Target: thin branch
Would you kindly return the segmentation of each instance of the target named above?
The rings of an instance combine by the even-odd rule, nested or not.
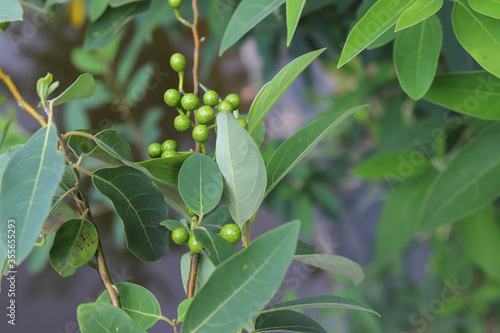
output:
[[[3,72],[0,66],[0,79],[6,84],[13,96],[17,101],[19,106],[30,114],[33,118],[39,122],[42,127],[47,125],[45,118],[41,115],[28,103],[24,99],[19,92],[17,88],[13,82],[10,77]]]
[[[69,138],[68,137],[73,135],[80,136],[88,138],[92,140],[96,140],[96,137],[89,133],[82,132],[76,131],[71,131],[66,133],[61,137],[65,140]]]
[[[187,286],[187,298],[191,298],[194,296],[197,273],[198,264],[199,258],[199,254],[195,253],[191,256],[190,267],[190,271]]]

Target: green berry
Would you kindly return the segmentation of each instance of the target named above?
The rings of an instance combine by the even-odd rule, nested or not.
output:
[[[189,216],[193,217],[198,216],[197,214],[188,207],[186,205],[186,212],[187,212]]]
[[[162,158],[169,157],[177,156],[177,152],[174,150],[166,150],[162,152],[161,156]]]
[[[195,233],[191,234],[188,241],[188,245],[192,253],[199,253],[203,251],[203,249],[202,245],[198,242],[197,241],[194,235],[194,234]]]
[[[203,99],[204,104],[205,104],[211,107],[215,107],[219,102],[219,97],[218,93],[212,90],[209,90],[204,94]]]
[[[169,4],[172,8],[177,9],[181,7],[183,2],[183,0],[169,0]]]
[[[176,141],[174,140],[169,139],[164,141],[161,147],[162,148],[162,152],[167,150],[171,150],[176,151],[178,150],[178,146]]]
[[[174,120],[174,125],[175,129],[181,132],[184,132],[191,128],[191,122],[189,118],[185,115],[178,115]]]
[[[245,119],[241,118],[237,118],[237,121],[242,125],[245,130],[247,129],[247,121],[246,123]]]
[[[225,100],[231,103],[233,107],[235,110],[239,108],[241,105],[241,99],[238,94],[233,93],[226,96]]]
[[[241,238],[242,233],[241,232],[240,228],[235,224],[234,223],[230,223],[223,226],[220,231],[220,236],[233,245],[238,243]]]
[[[172,55],[170,59],[170,64],[173,70],[177,72],[183,72],[186,66],[186,60],[183,54],[179,53],[176,53]]]
[[[192,111],[198,108],[199,104],[199,99],[195,94],[191,93],[188,93],[182,97],[181,102],[182,107],[187,111]]]
[[[192,133],[193,139],[197,142],[202,143],[206,142],[209,138],[210,131],[209,130],[206,125],[198,125],[196,126],[195,126]]]
[[[160,157],[162,153],[161,149],[161,145],[158,143],[154,143],[149,146],[147,151],[149,156],[152,158],[156,158]]]
[[[174,89],[169,89],[165,92],[164,96],[164,100],[167,105],[171,107],[179,107],[181,104],[181,100],[182,96],[180,92],[178,90]]]
[[[217,111],[219,112],[226,111],[230,112],[234,111],[234,109],[233,105],[229,102],[224,100],[225,101],[221,101],[217,106]]]
[[[189,233],[187,229],[183,227],[179,227],[173,230],[171,235],[173,242],[179,245],[182,245],[187,243],[189,238]]]
[[[212,107],[206,105],[199,108],[196,113],[196,118],[200,124],[207,124],[211,122],[214,118],[215,117],[215,113]]]

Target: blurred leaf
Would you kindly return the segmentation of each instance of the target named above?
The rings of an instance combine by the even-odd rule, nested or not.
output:
[[[490,16],[497,19],[500,19],[500,4],[498,1],[494,0],[468,0],[468,3],[472,9],[484,15]]]
[[[408,179],[394,187],[387,197],[380,219],[377,234],[376,256],[378,261],[383,262],[389,261],[400,254],[402,249],[408,242],[419,230],[418,226],[423,200],[432,183],[437,175],[437,171],[430,167],[426,172],[414,178]]]
[[[200,255],[199,258],[195,288],[195,295],[200,291],[202,287],[207,281],[214,271],[215,267],[213,263],[205,256]],[[181,275],[185,293],[187,289],[187,285],[190,269],[190,256],[189,252],[184,254],[181,258],[180,267],[181,265]]]
[[[203,215],[213,210],[217,205],[221,199],[223,188],[223,182],[221,173],[216,163],[209,156],[202,154],[194,154],[183,163],[178,175],[179,183],[179,191],[184,201],[189,208],[198,215]]]
[[[356,111],[365,106],[360,106],[344,112],[337,112],[321,118],[307,125],[298,131],[277,148],[267,164],[266,168],[268,176],[267,183],[266,195],[272,190],[285,175],[289,173],[296,164],[301,161],[310,150],[332,129]]]
[[[26,269],[29,275],[34,276],[40,274],[45,268],[49,262],[49,252],[52,246],[54,239],[54,235],[50,234],[45,234],[46,239],[44,246],[36,246],[30,254],[27,261]]]
[[[292,213],[295,218],[301,221],[301,232],[306,240],[311,240],[314,235],[314,209],[312,201],[307,194],[299,192],[296,197],[291,204],[292,208]]]
[[[77,135],[71,135],[67,141],[67,145],[75,155],[78,158],[85,156],[89,154],[94,150],[95,146],[91,139],[83,136]],[[79,129],[75,131],[91,134],[89,129]]]
[[[248,114],[248,132],[252,133],[260,122],[267,114],[283,94],[299,75],[308,67],[310,63],[320,55],[325,49],[320,49],[301,56],[292,61],[279,72],[266,86],[262,88],[252,104]]]
[[[324,212],[328,214],[332,217],[340,216],[342,212],[342,204],[340,200],[335,193],[333,189],[323,182],[316,181],[309,183],[309,188],[311,193],[313,197],[314,202],[319,205]]]
[[[301,309],[310,308],[339,308],[357,310],[366,311],[380,316],[377,312],[357,302],[350,299],[338,296],[329,295],[327,296],[317,296],[294,300],[270,306],[261,311],[261,313],[267,313],[277,311]]]
[[[3,172],[0,188],[0,221],[7,221],[12,219],[16,221],[16,264],[20,264],[28,255],[38,238],[42,226],[50,210],[52,197],[56,190],[64,170],[64,156],[56,150],[57,140],[56,128],[53,124],[49,124],[36,132],[25,145],[20,148],[8,161]],[[7,256],[7,236],[3,234],[7,230],[0,230],[0,261]]]
[[[337,68],[339,68],[349,61],[362,51],[387,30],[393,26],[397,21],[402,13],[413,4],[415,0],[404,0],[400,1],[388,0],[378,0],[356,24],[350,32],[344,45]]]
[[[208,258],[210,259],[215,266],[217,266],[223,262],[228,258],[234,254],[238,252],[235,247],[228,242],[220,236],[212,233],[207,230],[199,229],[195,229],[194,232],[197,241],[203,245],[209,252]]]
[[[363,272],[361,268],[358,264],[351,260],[347,258],[341,256],[329,254],[311,254],[307,255],[294,255],[293,259],[315,267],[348,277],[350,279],[357,285],[363,280],[364,276]]]
[[[179,171],[185,160],[194,154],[192,152],[187,154],[178,155],[171,157],[161,158],[157,158],[144,161],[136,163],[138,165],[146,169],[152,176],[161,181],[167,184],[174,185],[178,185],[178,179]]]
[[[77,311],[78,324],[82,333],[111,332],[143,333],[148,333],[141,328],[127,315],[125,311],[109,304],[99,303],[88,303],[79,305]]]
[[[487,72],[467,72],[465,73],[457,73],[438,75],[435,78],[429,90],[424,98],[434,103],[450,109],[459,112],[478,118],[496,120],[500,119],[500,113],[497,111],[500,107],[500,79]]]
[[[113,284],[118,288],[120,297],[121,309],[130,316],[130,317],[141,329],[147,329],[154,325],[158,321],[161,314],[160,304],[154,295],[147,289],[137,284],[122,282]],[[111,304],[108,293],[105,290],[94,303],[98,304]]]
[[[264,164],[258,148],[249,134],[229,112],[218,112],[216,119],[217,125],[216,156],[216,160],[224,180],[224,191],[228,206],[232,217],[241,228],[245,223],[258,209],[263,199],[266,183],[266,173]]]
[[[60,226],[56,233],[53,244],[49,253],[51,266],[63,277],[67,277],[75,273],[75,269],[88,263],[96,253],[99,240],[98,234],[96,228],[90,221],[86,220],[74,219],[66,222]]]
[[[232,15],[228,23],[223,36],[222,39],[219,51],[219,56],[221,56],[226,50],[240,39],[250,30],[266,17],[283,4],[286,0],[242,0]]]
[[[56,106],[67,102],[73,100],[81,98],[92,98],[96,88],[95,82],[91,74],[85,73],[86,74],[81,74],[73,84],[57,97],[48,102],[53,102],[53,105]]]
[[[500,21],[478,13],[471,9],[466,0],[456,0],[454,6],[452,17],[453,21],[453,27],[456,36],[460,43],[464,48],[482,67],[496,76],[500,78],[500,64],[497,60],[500,49]]]
[[[145,95],[149,86],[149,82],[154,74],[154,62],[147,62],[137,69],[132,76],[128,82],[125,94],[125,102],[129,105],[135,105],[144,98]]]
[[[439,19],[435,16],[431,16],[426,20],[400,32],[396,38],[394,46],[394,63],[397,75],[402,88],[410,97],[416,100],[424,96],[430,87],[435,76],[442,43],[442,29]]]
[[[287,30],[287,46],[291,45],[290,44],[296,29],[304,7],[306,0],[287,0],[286,3],[286,8]]]
[[[72,64],[81,72],[88,72],[94,74],[104,74],[107,69],[105,63],[99,56],[95,51],[83,51],[81,47],[77,47],[72,50],[70,55]],[[101,0],[96,2],[100,2],[104,3],[106,2]]]
[[[109,5],[112,7],[117,7],[125,5],[134,2],[143,1],[145,0],[109,0]]]
[[[465,145],[449,162],[445,169],[436,177],[424,198],[420,223],[421,230],[432,231],[444,224],[456,221],[483,207],[495,199],[500,195],[500,152],[496,147],[496,143],[500,141],[500,125],[493,123]]]
[[[95,22],[91,23],[86,32],[83,46],[83,50],[87,51],[98,48],[104,48],[110,43],[112,39],[125,24],[134,17],[143,13],[149,8],[149,2],[142,2],[133,3],[116,8],[107,8],[105,12]]]
[[[3,130],[0,134],[0,149],[1,149],[5,141],[6,135],[8,131],[10,126],[15,118],[16,117],[15,114],[12,114],[8,119],[5,125],[4,126]],[[0,107],[3,101],[0,97]]]
[[[0,11],[0,22],[22,21],[23,19],[23,9],[19,2],[16,0],[4,0]]]
[[[110,199],[113,203],[115,210],[123,221],[127,242],[127,248],[140,259],[146,262],[152,262],[161,259],[168,251],[168,230],[159,224],[168,218],[167,207],[164,199],[157,186],[145,175],[141,172],[126,166],[99,169],[95,171],[92,181],[97,190]]]
[[[153,143],[154,143],[157,138],[161,136],[162,130],[160,127],[161,123],[161,119],[163,118],[164,114],[164,110],[160,107],[151,107],[144,116],[141,122],[140,127],[144,137],[144,142],[146,146],[148,146]],[[144,148],[147,150],[147,147]]]
[[[91,0],[90,10],[89,14],[90,22],[95,22],[105,11],[108,5],[109,1],[110,0]]]
[[[255,325],[254,323],[255,330],[251,333],[268,332],[292,332],[315,333],[328,333],[325,329],[315,321],[307,316],[301,313],[289,310],[272,312],[260,314],[255,320]]]
[[[314,247],[304,242],[299,240],[297,243],[295,254],[296,255],[303,255],[318,254],[318,253]]]
[[[178,316],[177,318],[177,322],[181,322],[184,321],[185,316],[190,305],[193,300],[193,298],[189,298],[182,301],[179,305],[177,311]]]
[[[374,179],[387,180],[393,177],[405,179],[417,176],[425,171],[431,163],[424,154],[418,150],[414,150],[412,151],[404,151],[388,153],[370,158],[354,168],[351,172],[357,176],[366,179]]]
[[[443,5],[443,0],[416,0],[415,3],[405,10],[398,20],[396,26],[396,31],[410,27],[421,22],[425,20],[440,10]]]
[[[298,222],[290,222],[257,238],[246,248],[218,266],[204,286],[195,296],[188,310],[181,332],[186,333],[204,332],[217,330],[219,332],[230,332],[236,330],[242,326],[266,304],[267,304],[278,289],[291,262],[294,253],[300,226]]]

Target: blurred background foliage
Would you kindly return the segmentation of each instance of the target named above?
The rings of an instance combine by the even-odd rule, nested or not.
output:
[[[337,63],[346,37],[353,24],[377,1],[373,0],[328,0],[307,2],[291,46],[286,48],[285,6],[270,15],[220,58],[217,54],[224,29],[239,0],[199,1],[202,35],[206,37],[201,50],[200,83],[225,95],[234,92],[243,97],[242,110],[247,110],[259,88],[292,59],[312,50],[328,48],[287,92],[266,120],[266,141],[261,150],[268,159],[276,147],[299,128],[325,114],[364,104],[370,105],[327,136],[310,155],[289,174],[266,199],[269,219],[283,222],[298,218],[302,221],[302,238],[320,251],[344,255],[363,265],[366,280],[358,286],[336,276],[299,267],[287,275],[281,297],[293,300],[304,288],[329,290],[368,305],[382,315],[382,319],[357,312],[317,311],[316,315],[334,332],[500,332],[500,266],[493,265],[477,253],[489,253],[493,248],[477,249],[480,238],[471,243],[469,225],[464,222],[440,227],[435,233],[418,233],[402,251],[380,256],[382,244],[400,240],[379,236],[378,224],[386,198],[394,189],[394,179],[383,178],[380,170],[372,177],[355,167],[370,158],[403,151],[422,150],[436,128],[444,129],[444,138],[424,152],[437,170],[473,134],[489,123],[455,114],[423,100],[415,101],[405,95],[397,81],[392,58],[393,33],[386,33],[357,58],[338,70]],[[179,137],[172,125],[176,113],[163,104],[163,91],[176,85],[176,77],[167,63],[171,53],[182,52],[192,64],[192,45],[190,32],[178,23],[166,0],[137,1],[79,1],[49,0],[42,1],[22,1],[25,11],[25,22],[14,23],[3,35],[1,65],[19,85],[22,94],[35,105],[34,82],[47,72],[52,72],[56,80],[71,82],[79,72],[91,72],[98,82],[94,99],[70,102],[58,114],[57,121],[65,131],[88,128],[94,133],[107,128],[115,129],[131,144],[136,161],[147,159],[147,145],[175,138],[184,150],[191,148],[189,138]],[[439,14],[443,28],[443,45],[437,72],[471,71],[481,68],[455,39],[450,17],[453,3],[447,0]],[[3,130],[1,150],[26,141],[33,121],[15,115],[15,103],[2,85],[0,95],[7,97],[2,106],[0,126]],[[96,192],[90,192],[92,208],[100,221],[112,221],[103,227],[112,236],[109,240],[124,250],[123,230],[118,217],[112,215],[109,202]],[[44,260],[48,247],[41,247],[33,253],[26,269],[31,275],[46,274]],[[62,205],[54,224],[71,217],[66,205]],[[16,61],[34,63],[35,71],[17,70]],[[493,203],[481,213],[498,215]],[[189,19],[192,14],[187,5],[180,12]],[[187,91],[191,90],[191,73],[186,72]],[[397,167],[396,161],[389,160],[383,168]],[[36,32],[29,33],[27,25],[31,25]]]

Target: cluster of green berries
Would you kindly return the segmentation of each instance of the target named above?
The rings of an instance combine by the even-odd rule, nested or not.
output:
[[[148,148],[148,155],[152,158],[169,157],[176,156],[177,154],[178,146],[176,142],[176,141],[169,139],[160,144],[161,143],[155,143],[151,144]]]

